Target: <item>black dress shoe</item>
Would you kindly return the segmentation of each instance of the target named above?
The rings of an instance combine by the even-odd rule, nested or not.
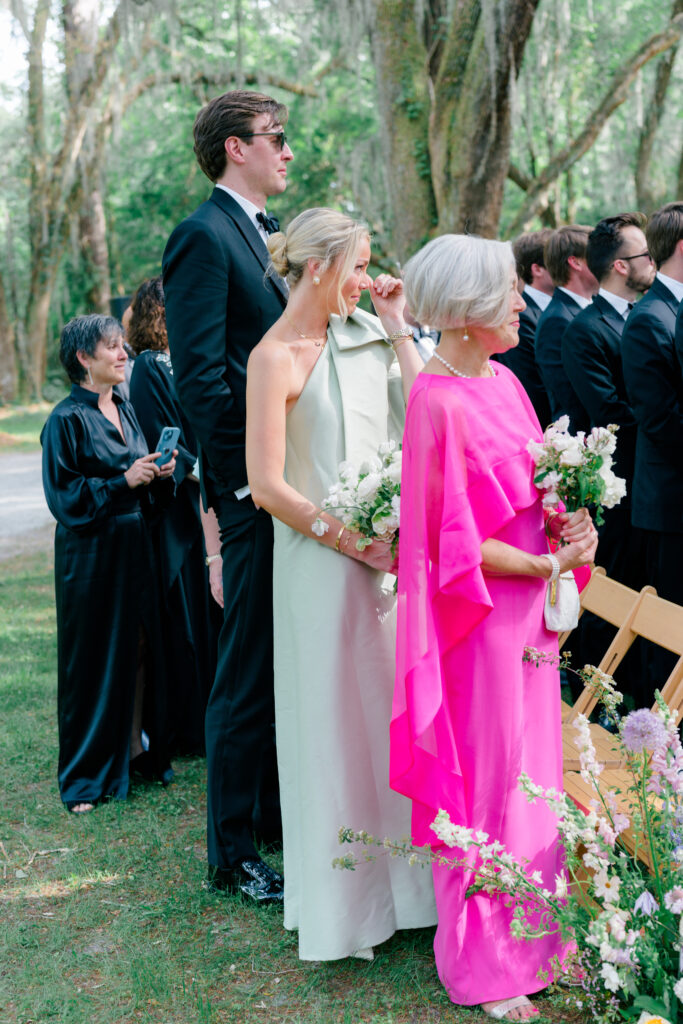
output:
[[[129,761],[129,776],[132,778],[136,776],[140,777],[149,782],[156,781],[160,781],[164,787],[169,786],[174,780],[175,774],[169,763],[165,768],[160,769],[157,765],[149,751],[143,751]]]
[[[209,890],[213,892],[240,893],[259,904],[274,903],[281,904],[284,896],[284,878],[263,861],[257,858],[244,860],[239,864],[230,868],[225,868],[209,865],[207,883]]]

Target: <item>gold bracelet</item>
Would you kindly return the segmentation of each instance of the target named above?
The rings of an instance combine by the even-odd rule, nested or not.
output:
[[[342,526],[337,536],[334,547],[337,552],[340,552],[340,547],[342,535],[347,527]]]
[[[403,337],[395,343],[392,343],[392,346],[395,352],[400,346],[408,340],[408,338],[407,337]]]

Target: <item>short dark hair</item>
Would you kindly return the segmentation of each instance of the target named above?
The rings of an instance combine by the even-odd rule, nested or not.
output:
[[[673,255],[677,244],[683,237],[683,201],[677,201],[665,205],[653,214],[646,229],[646,235],[649,251],[658,269]]]
[[[537,231],[525,233],[518,236],[512,243],[513,252],[515,257],[517,274],[526,284],[533,285],[532,265],[536,264],[545,268],[544,255],[544,248],[552,233],[552,229],[545,228]]]
[[[622,247],[624,241],[622,232],[624,227],[633,226],[644,229],[647,223],[646,217],[641,212],[629,212],[602,219],[589,235],[586,251],[586,260],[590,270],[599,282],[605,279],[609,273]]]
[[[285,126],[288,116],[287,106],[266,95],[248,90],[233,90],[213,99],[199,111],[194,123],[194,151],[200,168],[213,183],[224,174],[227,162],[225,140],[232,136],[244,137],[251,131],[254,118],[263,113],[269,114],[274,124]]]
[[[113,317],[99,314],[91,314],[76,317],[69,321],[61,331],[59,357],[71,381],[79,385],[85,378],[87,372],[76,356],[79,351],[92,357],[99,342],[123,336],[123,329],[119,321]]]
[[[555,286],[562,286],[567,284],[571,273],[568,260],[571,256],[585,259],[588,238],[593,228],[586,226],[574,224],[561,227],[553,231],[545,246],[544,253],[545,265]]]
[[[164,351],[168,346],[165,310],[165,300],[162,282],[162,278],[160,276],[143,281],[137,290],[131,302],[131,315],[127,328],[127,340],[136,355],[146,350]]]

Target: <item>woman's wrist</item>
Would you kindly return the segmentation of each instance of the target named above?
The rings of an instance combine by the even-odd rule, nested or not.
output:
[[[550,582],[554,582],[560,574],[561,570],[560,562],[554,554],[548,553],[541,556],[542,561],[545,563],[545,567],[544,578]]]

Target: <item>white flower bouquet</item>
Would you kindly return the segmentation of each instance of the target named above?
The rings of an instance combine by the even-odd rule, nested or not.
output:
[[[365,461],[357,468],[351,462],[345,461],[339,465],[339,481],[330,487],[328,495],[321,504],[321,511],[327,511],[338,517],[349,530],[362,534],[356,543],[357,550],[363,550],[376,538],[391,542],[394,550],[397,544],[400,513],[401,448],[394,440],[380,444],[377,455]],[[319,517],[313,523],[312,531],[318,536],[322,536],[329,528],[327,523]]]
[[[534,482],[538,488],[545,491],[543,505],[554,508],[561,500],[569,513],[591,505],[596,509],[595,519],[598,526],[603,523],[603,508],[613,508],[626,495],[626,481],[614,474],[612,469],[618,426],[595,427],[587,435],[580,430],[575,436],[568,433],[569,417],[563,416],[545,430],[543,443],[530,441],[527,447],[536,465]]]
[[[384,847],[393,855],[404,855],[414,862],[465,866],[476,874],[467,895],[484,890],[514,908],[511,930],[521,941],[557,932],[576,949],[556,972],[572,979],[566,1000],[596,1024],[630,1020],[635,1024],[675,1024],[683,1019],[683,751],[675,718],[658,693],[656,714],[646,709],[634,711],[620,721],[615,747],[627,767],[629,782],[618,807],[613,790],[600,779],[604,767],[598,763],[586,717],[578,716],[576,726],[582,774],[596,794],[587,815],[564,793],[540,787],[524,774],[518,784],[530,802],[542,799],[557,817],[558,834],[565,851],[565,869],[548,885],[493,837],[453,823],[442,809],[431,826],[443,845],[463,852],[454,858],[392,840],[378,840],[362,832],[340,829],[340,842]],[[615,692],[611,678],[591,668],[579,673],[603,692],[610,712],[620,695]],[[351,868],[362,860],[352,853],[335,860],[336,866]],[[634,841],[648,852],[649,872],[634,852]],[[531,661],[551,657],[530,649],[526,656]],[[633,829],[629,844],[623,841],[627,829]],[[363,859],[373,859],[368,850]]]

